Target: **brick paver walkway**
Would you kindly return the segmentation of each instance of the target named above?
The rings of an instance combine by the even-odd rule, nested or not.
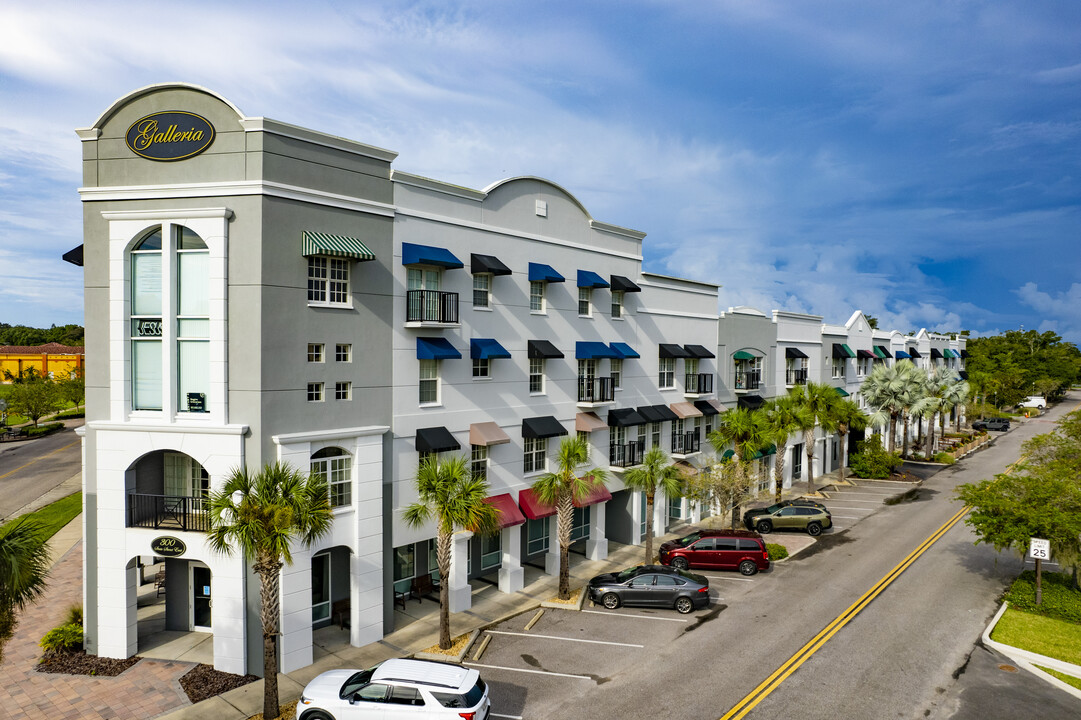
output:
[[[53,565],[45,595],[21,614],[15,634],[4,650],[4,661],[0,668],[0,716],[14,720],[52,720],[69,719],[110,720],[150,718],[191,704],[179,684],[179,678],[193,667],[193,663],[144,659],[117,677],[100,677],[39,673],[34,669],[42,653],[37,643],[46,632],[60,623],[71,605],[81,602],[82,540]]]

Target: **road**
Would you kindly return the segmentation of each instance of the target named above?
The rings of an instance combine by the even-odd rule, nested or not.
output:
[[[619,617],[557,611],[529,631],[549,638],[532,640],[527,634],[495,636],[481,662],[494,667],[482,671],[492,687],[494,717],[561,718],[587,709],[600,718],[721,718],[962,509],[952,496],[956,485],[992,477],[1018,458],[1022,440],[1052,428],[1049,421],[1076,407],[1076,401],[1062,404],[1041,420],[1018,426],[975,455],[928,478],[914,500],[881,508],[839,532],[825,533],[813,547],[795,559],[743,583],[737,577],[710,582],[718,595],[710,609],[695,613],[683,624],[674,612],[621,609]],[[997,607],[997,597],[1022,567],[1021,559],[976,544],[967,526],[961,521],[948,530],[854,618],[744,716],[748,718],[981,718],[1075,718],[1081,716],[1081,701],[1022,671],[1014,674],[997,668],[1005,662],[975,644]],[[524,620],[514,619],[498,630],[520,633]]]
[[[81,472],[81,453],[80,440],[73,429],[82,424],[83,420],[67,421],[65,429],[39,439],[0,443],[0,521],[7,519]]]

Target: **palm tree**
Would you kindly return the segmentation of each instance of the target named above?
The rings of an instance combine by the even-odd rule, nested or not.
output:
[[[790,395],[785,395],[769,401],[762,410],[768,430],[777,449],[774,461],[775,493],[775,502],[780,502],[782,498],[784,465],[787,449],[788,440],[791,435],[802,428],[805,423],[806,410],[796,403],[795,399]]]
[[[540,502],[555,507],[557,512],[557,533],[560,549],[559,598],[565,600],[570,598],[569,579],[569,551],[573,518],[573,500],[586,498],[596,486],[604,486],[608,474],[604,470],[592,468],[578,476],[578,468],[589,461],[589,448],[585,441],[576,436],[564,438],[561,442],[556,462],[558,471],[546,473],[533,483],[532,488]]]
[[[744,408],[735,408],[724,413],[717,429],[712,432],[708,438],[718,455],[728,446],[732,446],[737,473],[740,480],[745,482],[747,478],[747,464],[752,457],[766,448],[770,443],[770,433],[761,410],[751,410]],[[736,528],[739,522],[739,501],[731,503],[731,527]]]
[[[807,484],[809,493],[815,493],[814,476],[814,457],[815,443],[814,434],[815,426],[821,422],[827,415],[832,405],[836,403],[839,397],[835,388],[828,384],[809,382],[808,384],[794,388],[790,393],[794,398],[797,404],[804,409],[805,415],[800,418],[799,429],[803,431],[805,451],[807,456]]]
[[[944,367],[937,367],[924,383],[924,394],[914,405],[913,412],[929,418],[929,429],[925,456],[930,461],[934,447],[934,416],[938,415],[940,431],[945,434],[945,419],[949,412],[960,403],[967,394],[967,386],[962,383],[954,370]]]
[[[496,533],[498,529],[498,513],[493,506],[485,502],[489,490],[486,480],[473,476],[469,460],[464,454],[441,461],[434,456],[428,456],[420,464],[416,477],[419,500],[403,509],[403,519],[409,527],[418,528],[434,518],[437,528],[436,549],[438,569],[443,580],[439,585],[440,611],[440,632],[439,647],[444,650],[451,648],[448,580],[450,576],[452,537],[459,528],[484,535]]]
[[[263,634],[264,704],[263,717],[274,718],[279,715],[277,680],[278,665],[276,641],[280,619],[279,590],[281,571],[284,565],[292,564],[291,546],[295,540],[307,546],[330,531],[332,520],[327,485],[321,477],[308,475],[280,461],[267,464],[254,476],[245,468],[234,469],[221,490],[210,493],[209,508],[211,527],[207,540],[217,552],[228,555],[238,547],[260,578],[261,621]]]
[[[911,406],[916,385],[919,380],[919,371],[911,361],[901,360],[892,365],[880,364],[876,365],[859,390],[866,400],[869,406],[875,409],[869,420],[871,425],[878,426],[889,425],[888,451],[892,454],[896,451],[896,431],[898,421],[907,408]]]
[[[653,511],[656,492],[660,490],[667,498],[681,495],[682,473],[670,460],[668,455],[660,447],[653,447],[646,453],[640,465],[633,468],[625,474],[624,483],[627,489],[645,493],[646,508],[645,565],[653,561]]]
[[[845,481],[845,470],[847,455],[847,434],[851,431],[864,429],[867,425],[868,418],[855,402],[847,398],[841,398],[829,409],[823,424],[829,430],[838,434],[840,441],[840,455],[839,472],[841,481]]]
[[[3,661],[3,647],[13,634],[17,623],[16,613],[43,593],[49,568],[47,541],[42,538],[42,527],[35,521],[23,518],[0,529],[0,661]]]

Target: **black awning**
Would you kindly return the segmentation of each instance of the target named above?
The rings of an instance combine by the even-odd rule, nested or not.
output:
[[[504,275],[511,275],[512,271],[503,263],[497,258],[493,256],[471,253],[471,274],[486,273],[499,276]]]
[[[685,358],[692,357],[690,353],[686,351],[683,347],[677,344],[659,344],[659,358]]]
[[[879,359],[887,359],[891,357],[890,351],[884,346],[880,345],[875,346],[880,354]]]
[[[961,349],[960,352],[960,357],[963,358],[968,358],[968,354],[967,349]]]
[[[610,277],[611,283],[611,290],[615,291],[630,292],[640,292],[641,288],[628,278],[623,276],[613,275]]]
[[[694,400],[694,406],[702,412],[704,416],[710,416],[717,415],[721,412],[712,403],[707,400]]]
[[[707,358],[715,358],[714,354],[704,346],[689,344],[684,346],[684,349],[694,358],[702,359]]]
[[[857,349],[857,358],[869,359],[873,359],[876,357],[874,353],[870,351],[862,349]]]
[[[846,359],[850,357],[846,351],[844,344],[840,343],[833,343],[832,350],[832,357],[835,359]]]
[[[808,359],[809,356],[799,349],[790,347],[785,349],[785,357],[789,359],[800,359],[798,358]]]
[[[609,427],[624,427],[641,425],[647,422],[634,408],[625,408],[621,409],[613,409],[608,412],[607,423]]]
[[[63,260],[72,264],[82,267],[83,265],[84,246],[81,245],[61,255]]]
[[[563,435],[567,435],[568,431],[552,416],[539,416],[524,419],[522,423],[522,434],[524,438],[545,438]]]
[[[942,353],[939,349],[935,348],[931,348],[930,353],[930,357],[933,359],[945,359]]]
[[[760,395],[745,395],[738,398],[738,407],[754,410],[760,408],[765,404],[765,400]]]
[[[679,419],[677,415],[666,405],[655,405],[651,406],[641,406],[637,408],[637,413],[650,422],[658,422],[671,421]]]
[[[921,358],[922,356],[915,347],[911,347],[908,349],[908,353],[911,358]]]
[[[460,445],[445,426],[418,429],[416,433],[416,448],[418,452],[442,452],[462,449]]]
[[[542,340],[529,340],[527,344],[527,354],[529,358],[544,358],[548,359],[555,358],[565,358],[564,354],[555,347],[550,341]]]
[[[962,380],[967,380],[968,378],[968,373],[969,372],[961,370],[963,371],[959,371],[959,375]]]

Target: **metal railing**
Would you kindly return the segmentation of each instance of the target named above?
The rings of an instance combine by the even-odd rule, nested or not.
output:
[[[735,390],[753,390],[758,389],[761,383],[761,375],[760,371],[739,371],[737,370],[735,374]]]
[[[609,464],[614,467],[630,467],[641,464],[644,453],[644,443],[641,441],[632,441],[625,444],[610,444]]]
[[[614,401],[614,384],[611,377],[578,377],[578,402],[601,403]]]
[[[210,528],[207,497],[172,496],[129,493],[127,527],[156,528],[167,528],[185,531],[208,531]]]
[[[797,369],[786,369],[786,385],[806,385],[808,376],[808,368],[801,368]]]
[[[679,433],[673,432],[671,436],[671,450],[672,454],[685,455],[701,451],[701,440],[698,432],[694,431]]]
[[[450,324],[455,324],[459,322],[459,293],[428,290],[410,290],[406,292],[407,312],[406,322],[428,322]]]
[[[711,373],[691,373],[686,375],[685,381],[685,393],[690,394],[708,394],[713,392],[713,387],[714,375]]]

